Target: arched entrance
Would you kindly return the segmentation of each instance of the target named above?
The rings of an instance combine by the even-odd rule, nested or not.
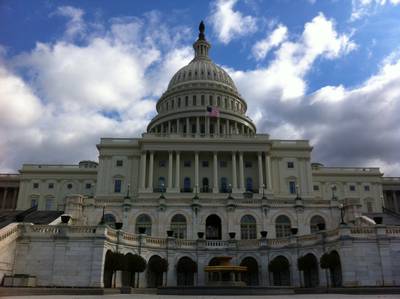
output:
[[[256,260],[252,257],[245,257],[240,264],[240,266],[244,266],[247,267],[247,272],[243,273],[243,281],[245,281],[247,286],[254,286],[259,285],[259,276],[258,264]]]
[[[307,288],[317,287],[319,284],[319,276],[318,263],[317,258],[312,254],[310,253],[298,259],[298,266],[299,270],[303,272],[304,286]]]
[[[113,268],[112,254],[113,254],[111,250],[108,250],[106,253],[105,258],[104,269],[103,278],[104,288],[111,288],[112,286]]]
[[[209,216],[208,216],[206,220],[206,239],[213,240],[220,240],[222,236],[221,231],[221,220],[217,215],[213,214]]]
[[[340,257],[337,251],[332,251],[330,254],[330,265],[329,270],[330,268],[331,286],[336,287],[342,286],[342,273],[341,262]]]
[[[273,285],[278,286],[289,286],[290,284],[290,266],[289,262],[286,257],[283,256],[279,256],[275,258],[269,263],[269,272],[272,273],[272,279]]]
[[[187,257],[182,257],[178,262],[176,267],[177,271],[177,285],[180,286],[192,286],[194,285],[195,275],[196,271],[197,273],[197,265],[191,258]]]
[[[147,275],[147,287],[150,288],[155,288],[159,287],[163,285],[163,273],[167,271],[167,267],[166,260],[157,255],[155,255],[150,258],[148,262]]]

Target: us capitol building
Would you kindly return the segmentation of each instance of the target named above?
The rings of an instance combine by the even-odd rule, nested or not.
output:
[[[71,218],[63,223],[60,217],[48,224],[33,224],[25,221],[12,223],[0,230],[0,278],[23,273],[34,279],[37,286],[109,287],[115,285],[132,284],[133,279],[141,287],[176,286],[184,285],[205,286],[217,278],[203,271],[205,266],[215,264],[216,257],[229,256],[233,265],[248,267],[241,279],[249,286],[389,286],[400,285],[400,218],[386,214],[383,208],[383,175],[378,168],[356,168],[328,167],[311,161],[312,147],[307,140],[276,140],[265,134],[258,133],[255,124],[246,115],[247,105],[228,73],[211,60],[209,54],[211,47],[204,34],[204,26],[201,22],[199,37],[193,45],[195,58],[173,76],[166,90],[156,104],[157,115],[151,120],[141,138],[102,138],[97,146],[100,161],[83,161],[76,165],[25,164],[20,171],[20,187],[16,210],[60,211]],[[107,261],[112,252],[140,255],[147,261],[147,269],[134,278],[126,278],[126,271],[109,271]],[[158,271],[153,265],[167,260],[168,269]]]

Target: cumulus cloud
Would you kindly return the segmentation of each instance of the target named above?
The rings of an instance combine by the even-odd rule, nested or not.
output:
[[[400,4],[400,0],[352,0],[352,11],[351,15],[350,20],[353,21],[357,20],[363,17],[374,13],[381,7],[388,4],[395,6],[399,4]]]
[[[273,32],[268,35],[263,39],[259,41],[253,46],[252,50],[253,56],[254,56],[256,60],[261,60],[265,58],[269,51],[278,46],[284,41],[286,40],[288,31],[287,27],[281,24],[279,24],[273,31]]]
[[[83,34],[79,43],[63,37],[54,43],[39,43],[30,51],[10,58],[8,65],[0,59],[0,157],[8,157],[0,160],[0,170],[5,171],[18,169],[22,163],[74,163],[82,159],[96,159],[97,151],[95,144],[99,142],[100,137],[135,137],[144,131],[149,120],[155,114],[155,102],[166,87],[169,79],[178,69],[189,62],[193,54],[191,49],[183,41],[187,36],[188,29],[184,27],[163,26],[160,16],[155,13],[150,13],[141,18],[115,19],[111,20],[104,30],[89,35]],[[80,10],[68,9],[72,13]],[[163,32],[162,27],[169,28]]]
[[[212,4],[212,10],[210,15],[209,20],[212,26],[213,30],[217,35],[218,38],[222,43],[227,44],[232,40],[255,32],[257,30],[256,23],[256,18],[249,15],[245,16],[239,11],[233,9],[238,0],[218,0]]]

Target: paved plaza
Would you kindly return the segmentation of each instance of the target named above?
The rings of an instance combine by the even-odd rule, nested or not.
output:
[[[46,296],[46,299],[50,299],[54,298],[61,299],[96,299],[94,298],[114,299],[170,299],[174,298],[185,299],[232,299],[232,296],[186,296],[142,294],[131,294],[127,295],[106,295],[102,296],[96,295],[52,295]],[[400,298],[400,294],[386,295],[357,295],[335,294],[305,294],[303,295],[288,295],[254,296],[234,296],[235,299],[242,299],[246,298],[257,299],[269,299],[267,298],[276,299],[287,299],[285,298],[294,299],[355,299],[359,298],[368,299],[396,299]],[[43,296],[10,296],[8,297],[3,297],[3,299],[9,298],[20,299],[43,299]]]

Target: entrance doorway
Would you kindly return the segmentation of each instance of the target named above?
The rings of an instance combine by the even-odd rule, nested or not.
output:
[[[206,220],[206,239],[211,240],[221,240],[222,236],[221,231],[221,220],[217,215],[213,214],[209,216],[208,216]]]

